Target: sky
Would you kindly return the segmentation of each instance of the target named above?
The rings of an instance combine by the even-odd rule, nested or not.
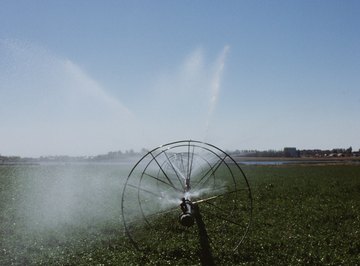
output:
[[[51,1],[20,1],[0,0],[0,154],[5,156],[94,155],[115,151],[150,149],[172,141],[192,139],[211,143],[225,150],[245,149],[280,150],[286,147],[305,149],[360,148],[360,28],[360,1],[321,0],[307,1],[113,1],[77,0]]]

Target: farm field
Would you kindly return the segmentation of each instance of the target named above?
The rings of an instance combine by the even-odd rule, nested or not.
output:
[[[197,241],[187,242],[179,248],[178,244],[161,241],[162,235],[148,235],[157,243],[143,252],[136,251],[125,237],[120,219],[120,203],[122,187],[131,165],[104,164],[62,165],[24,165],[0,166],[0,265],[185,265],[200,265],[198,246]],[[242,167],[248,178],[252,188],[253,200],[253,219],[251,228],[246,240],[234,254],[230,245],[225,245],[214,253],[214,261],[216,265],[356,265],[360,259],[360,165],[246,165]],[[173,222],[160,217],[158,226],[166,228]],[[147,234],[146,230],[138,233]]]

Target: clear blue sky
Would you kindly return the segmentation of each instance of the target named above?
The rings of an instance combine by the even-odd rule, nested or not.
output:
[[[0,154],[27,156],[56,155],[92,155],[117,150],[151,148],[173,140],[192,139],[210,142],[224,149],[281,149],[286,146],[327,149],[352,147],[356,150],[360,148],[360,1],[111,1],[14,1],[0,0]]]

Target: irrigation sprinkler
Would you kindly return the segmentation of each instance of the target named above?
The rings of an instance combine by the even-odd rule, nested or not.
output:
[[[200,243],[200,248],[209,247],[216,252],[224,248],[231,248],[235,251],[243,241],[249,229],[252,215],[252,198],[249,183],[243,171],[235,160],[227,153],[213,145],[198,141],[186,140],[165,144],[146,153],[133,167],[124,184],[121,203],[122,219],[127,237],[137,250],[145,250],[150,248],[165,249],[170,246],[178,245],[180,250]]]

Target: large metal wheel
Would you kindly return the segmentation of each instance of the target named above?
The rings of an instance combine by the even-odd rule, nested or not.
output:
[[[166,144],[150,151],[139,160],[129,174],[124,185],[121,204],[123,225],[130,242],[139,250],[153,249],[161,250],[176,246],[181,249],[199,246],[199,221],[203,222],[206,236],[214,252],[222,250],[223,248],[236,250],[243,241],[249,229],[252,215],[252,200],[250,187],[247,179],[243,171],[233,158],[220,149],[212,145],[197,141],[187,140]]]

